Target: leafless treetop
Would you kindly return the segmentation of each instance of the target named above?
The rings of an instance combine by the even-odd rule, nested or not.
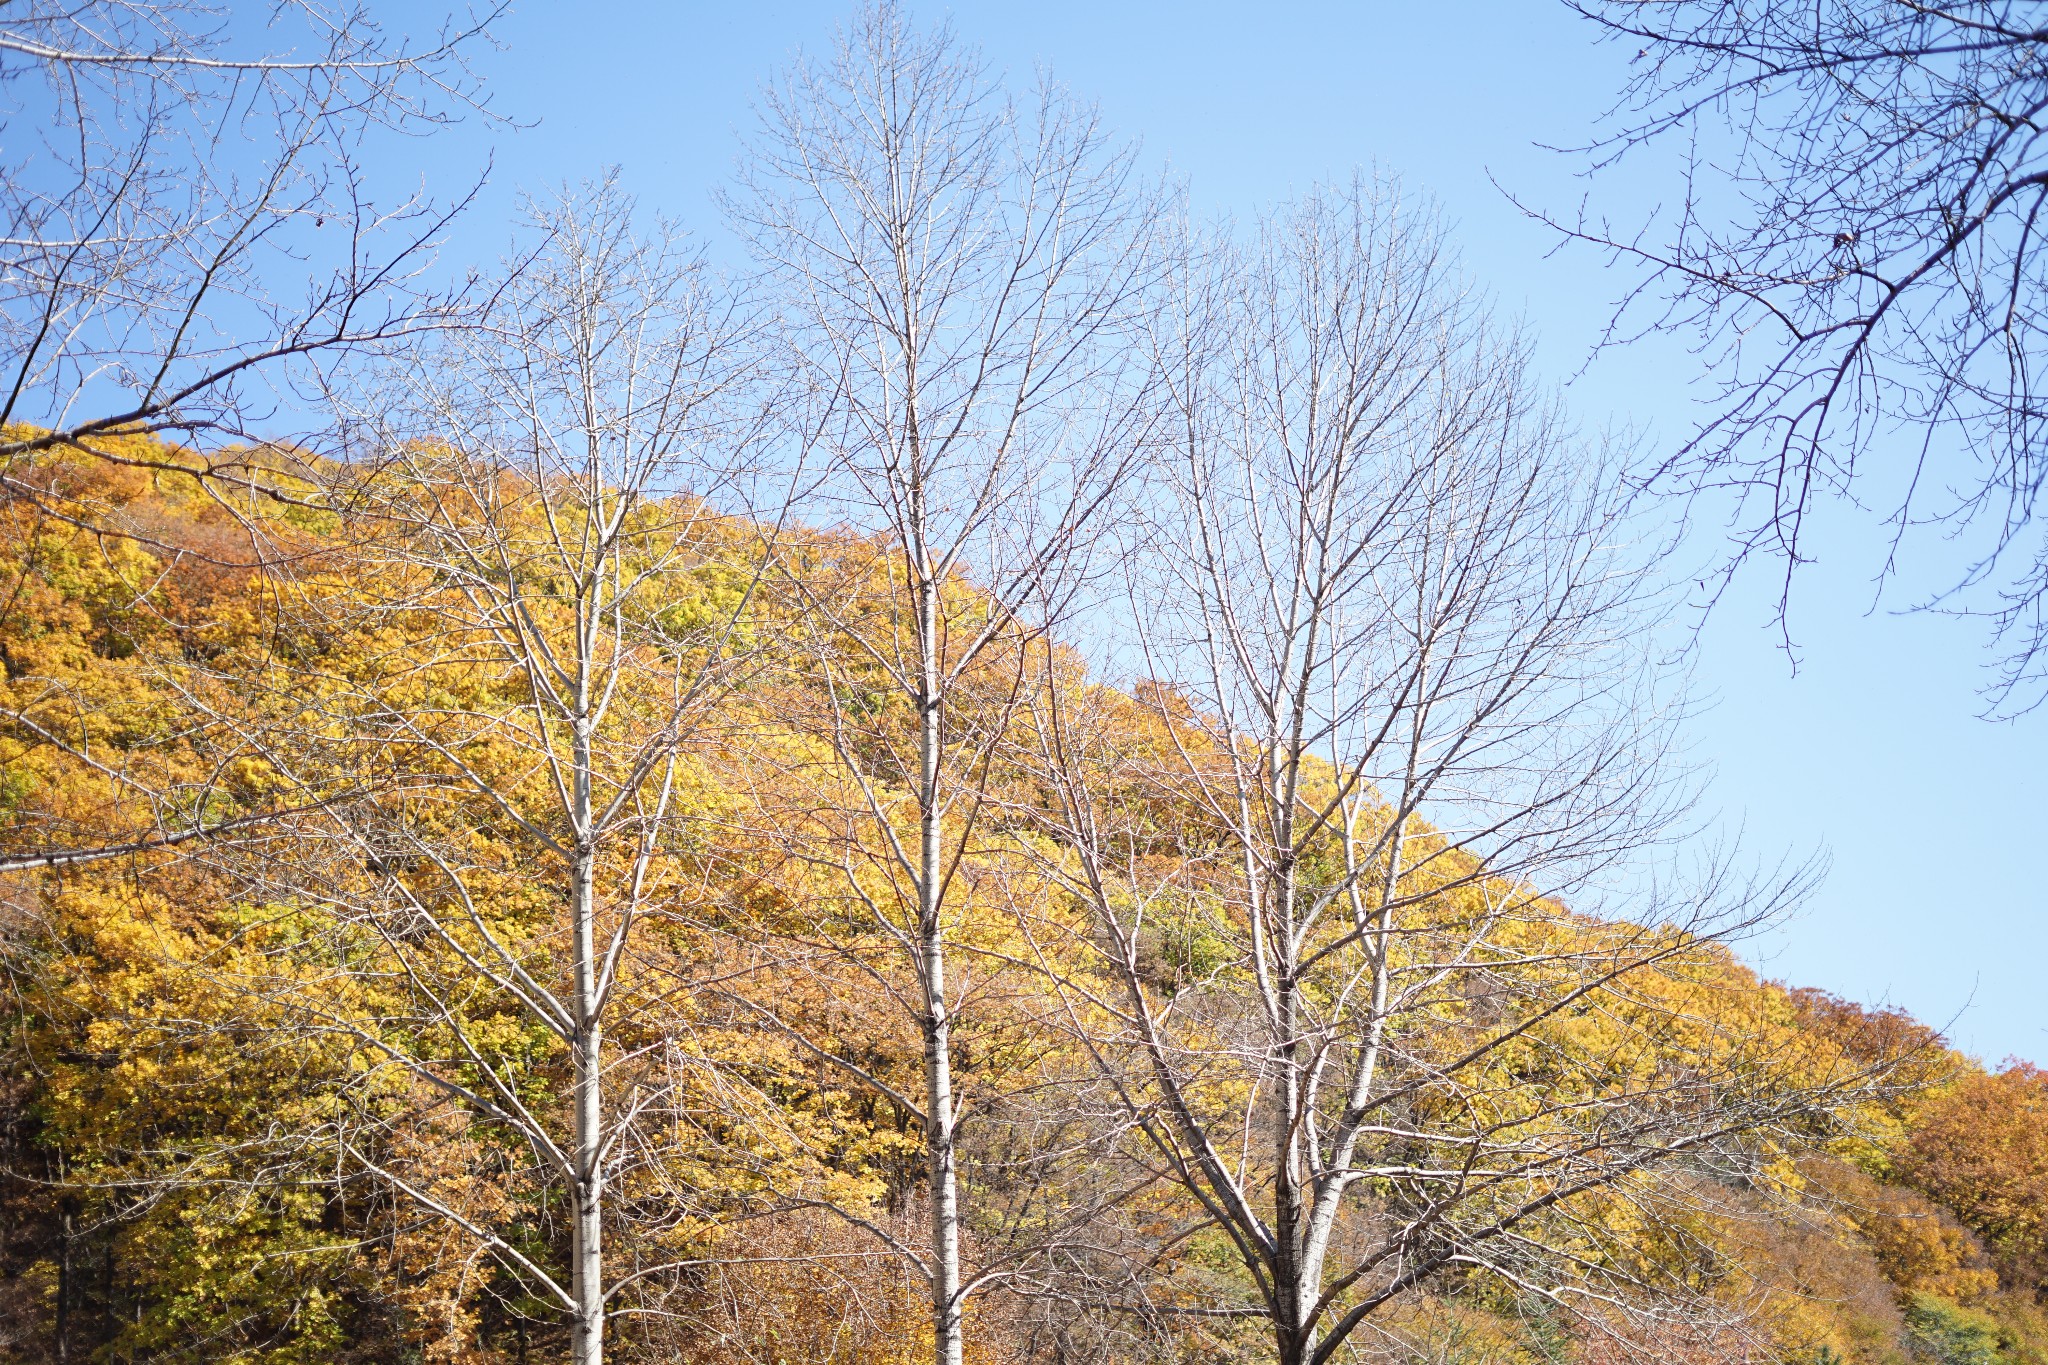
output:
[[[2048,110],[2048,31],[2040,5],[1996,0],[1567,0],[1635,54],[1629,81],[1593,154],[1596,173],[1656,142],[1683,152],[1686,189],[1679,204],[1636,228],[1583,218],[1567,229],[1644,268],[1609,340],[1667,328],[1694,339],[1721,383],[1706,421],[1653,475],[1675,491],[1733,494],[1732,559],[1761,551],[1781,557],[1787,575],[1811,554],[1810,519],[1821,499],[1870,494],[1892,522],[1895,550],[1918,531],[1964,532],[1965,562],[1944,570],[1930,605],[1988,618],[2003,667],[1989,691],[1993,710],[2031,707],[2039,700],[2048,564],[2034,519],[2042,479],[2043,397],[2031,363],[2041,344],[2043,267],[2037,231],[2048,180],[2041,116]]]
[[[205,445],[278,434],[271,420],[289,400],[277,386],[304,377],[303,364],[405,335],[444,318],[455,296],[423,285],[436,233],[466,195],[436,206],[417,188],[372,190],[362,153],[371,133],[416,134],[487,107],[468,61],[502,4],[442,22],[421,40],[391,33],[364,4],[277,0],[262,20],[186,0],[28,0],[0,11],[0,122],[9,137],[0,185],[0,348],[5,348],[0,423],[33,423],[0,446],[0,475],[17,495],[34,491],[14,476],[16,460],[60,447],[113,458],[103,439],[114,433],[159,433]]]

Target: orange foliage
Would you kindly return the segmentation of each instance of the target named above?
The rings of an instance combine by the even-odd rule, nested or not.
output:
[[[1928,1105],[1898,1162],[1903,1180],[1947,1206],[1986,1242],[2007,1285],[2032,1291],[2048,1287],[2048,1071],[2016,1060],[1998,1072],[1968,1074]]]

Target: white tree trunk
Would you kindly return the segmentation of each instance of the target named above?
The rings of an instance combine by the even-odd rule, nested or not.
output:
[[[931,1283],[935,1365],[963,1365],[964,1339],[954,1107],[950,1061],[950,1017],[947,997],[946,946],[940,893],[943,882],[941,767],[943,736],[939,687],[938,592],[926,566],[920,564],[919,631],[924,696],[920,697],[920,845],[919,908],[925,1019],[926,1138],[931,1210]]]
[[[932,1001],[926,1033],[927,1141],[932,1227],[932,1294],[936,1365],[962,1365],[964,1334],[961,1288],[959,1210],[949,1037],[950,1025],[945,999],[944,937],[933,918],[925,932],[926,986]]]
[[[602,1034],[596,976],[594,855],[588,844],[592,813],[590,741],[584,718],[578,716],[573,749],[576,854],[572,872],[572,962],[576,1032],[572,1047],[574,1123],[573,1174],[570,1189],[572,1224],[571,1294],[575,1301],[571,1327],[571,1360],[574,1365],[602,1365],[605,1306],[602,1249]]]

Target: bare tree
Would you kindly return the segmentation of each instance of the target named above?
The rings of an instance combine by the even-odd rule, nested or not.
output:
[[[374,131],[418,134],[483,105],[466,61],[503,5],[449,20],[422,41],[390,36],[371,8],[285,1],[257,17],[181,0],[25,0],[0,14],[0,99],[11,148],[0,178],[0,335],[6,391],[0,412],[0,489],[69,517],[100,518],[38,472],[47,453],[64,451],[259,487],[275,487],[273,461],[220,447],[288,435],[272,423],[285,406],[318,393],[318,369],[350,352],[395,341],[446,319],[463,293],[424,284],[435,235],[468,196],[437,208],[415,190],[380,205],[370,191],[361,153]],[[122,439],[140,434],[195,442],[175,458]],[[135,533],[112,518],[102,529]]]
[[[659,1155],[693,1065],[675,1030],[677,972],[645,928],[654,906],[690,898],[689,813],[677,792],[735,671],[735,639],[771,541],[745,501],[761,405],[749,400],[744,317],[673,236],[635,237],[628,200],[609,184],[539,215],[547,244],[478,326],[448,333],[366,398],[346,429],[365,459],[336,466],[349,500],[380,532],[350,549],[342,587],[315,567],[297,576],[291,627],[366,648],[278,661],[264,710],[282,718],[271,733],[245,726],[245,741],[297,789],[334,793],[314,812],[280,824],[240,870],[260,902],[318,910],[334,928],[314,945],[336,958],[344,978],[391,982],[401,1003],[376,1019],[349,1012],[348,1000],[292,987],[300,1017],[381,1059],[366,1077],[358,1125],[343,1132],[352,1159],[479,1244],[569,1321],[569,1357],[580,1365],[601,1361],[608,1310],[676,1269],[646,1235],[609,1260],[604,1241],[633,1200],[640,1233],[686,1217],[690,1191],[670,1182]],[[532,1187],[560,1192],[568,1226],[567,1268],[550,1263],[545,1235],[520,1235],[384,1162],[374,1144],[378,1074],[409,1075],[530,1158]]]
[[[863,10],[825,61],[802,63],[768,93],[732,211],[785,303],[792,366],[814,406],[807,420],[823,515],[875,538],[879,584],[821,574],[791,582],[804,607],[812,673],[808,695],[827,699],[824,714],[802,720],[830,752],[847,804],[811,823],[807,856],[842,875],[838,895],[860,905],[910,978],[900,1001],[922,1037],[921,1095],[882,1087],[922,1134],[930,1238],[921,1246],[889,1234],[889,1241],[930,1285],[936,1361],[960,1365],[967,1297],[1009,1272],[1003,1265],[965,1265],[955,1035],[964,984],[956,941],[989,795],[990,758],[1016,708],[1031,638],[1067,616],[1089,580],[1093,546],[1142,457],[1146,388],[1142,356],[1123,344],[1148,290],[1144,203],[1127,155],[1112,152],[1095,117],[1044,83],[1023,102],[1006,95],[944,29],[919,33],[894,3]],[[819,1047],[850,1084],[881,1085],[856,1059]],[[879,972],[872,989],[897,989]]]
[[[1220,249],[1172,292],[1186,302],[1154,336],[1175,391],[1176,448],[1129,612],[1143,685],[1128,694],[1068,677],[1038,699],[1037,732],[1054,871],[1094,910],[1095,969],[1062,975],[1075,1026],[1164,1168],[1199,1209],[1165,1244],[1211,1226],[1227,1236],[1249,1279],[1249,1299],[1161,1294],[1132,1310],[1264,1318],[1284,1365],[1334,1360],[1381,1308],[1449,1276],[1486,1272],[1518,1294],[1616,1296],[1626,1276],[1602,1272],[1597,1222],[1574,1214],[1578,1197],[1605,1189],[1653,1205],[1641,1174],[1678,1159],[1740,1161],[1741,1134],[1799,1123],[1814,1095],[1769,1084],[1770,1066],[1678,983],[1702,973],[1702,937],[1781,907],[1799,886],[1711,880],[1688,898],[1649,891],[1623,903],[1636,924],[1585,915],[1617,868],[1670,839],[1683,803],[1662,762],[1670,727],[1639,660],[1652,579],[1629,545],[1619,492],[1529,375],[1527,343],[1492,324],[1459,279],[1433,219],[1374,181],[1316,196],[1266,222],[1254,251]]]
[[[423,42],[389,35],[371,8],[285,1],[255,17],[185,0],[23,0],[0,11],[0,117],[11,141],[0,179],[0,385],[0,497],[99,535],[140,539],[165,558],[248,566],[286,557],[278,523],[253,512],[246,501],[318,499],[301,463],[329,371],[352,357],[404,343],[463,314],[474,282],[429,280],[435,237],[469,196],[436,207],[414,187],[378,203],[362,159],[375,134],[418,135],[485,105],[467,64],[502,5],[447,22]],[[251,832],[286,809],[247,810],[226,823],[200,815],[215,803],[124,765],[112,775],[148,815],[125,836],[79,844],[50,829],[0,869],[57,868]],[[239,524],[244,540],[171,534],[124,514],[78,461],[196,479]],[[27,707],[3,715],[25,744],[59,743]]]
[[[1619,44],[1636,48],[1628,83],[1592,158],[1601,171],[1663,143],[1682,153],[1684,184],[1674,212],[1630,228],[1584,219],[1561,227],[1643,269],[1609,334],[1617,343],[1659,329],[1691,336],[1719,375],[1711,417],[1651,473],[1659,484],[1684,493],[1731,492],[1738,501],[1731,559],[1761,551],[1781,558],[1787,582],[1808,553],[1807,520],[1821,499],[1875,496],[1891,514],[1894,573],[1901,543],[1923,526],[1965,536],[1966,560],[1929,605],[1988,618],[2000,665],[1987,695],[1993,712],[2038,705],[2048,621],[2048,552],[2037,523],[2044,410],[2031,359],[2042,340],[2043,261],[2038,216],[2048,197],[2048,151],[2040,123],[2048,104],[2048,39],[2035,6],[2013,0],[1743,0],[1566,0]]]

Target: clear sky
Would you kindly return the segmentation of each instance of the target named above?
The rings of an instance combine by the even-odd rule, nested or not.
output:
[[[1710,799],[1757,853],[1829,851],[1833,871],[1805,913],[1748,951],[1769,975],[1911,1010],[1990,1062],[2012,1054],[2048,1063],[2048,995],[2037,982],[2048,948],[2048,896],[2037,864],[2048,845],[2048,711],[2006,726],[1977,721],[1982,639],[1972,624],[1872,607],[1883,528],[1844,510],[1823,526],[1821,564],[1801,577],[1795,602],[1796,674],[1770,621],[1768,574],[1751,574],[1709,623],[1694,667],[1712,706],[1696,725],[1695,757],[1715,770]],[[1203,0],[972,0],[914,6],[923,17],[946,17],[1000,69],[1025,80],[1041,65],[1101,109],[1108,124],[1187,181],[1198,211],[1241,218],[1312,183],[1376,163],[1438,197],[1456,226],[1472,274],[1535,329],[1556,378],[1578,375],[1620,280],[1589,252],[1549,253],[1554,241],[1506,202],[1495,181],[1538,203],[1569,212],[1584,189],[1569,160],[1540,148],[1583,141],[1614,90],[1628,53],[1604,46],[1556,0],[1467,0],[1457,6],[1354,0],[1223,5]],[[795,49],[823,47],[848,4],[626,0],[580,4],[528,2],[500,28],[503,47],[479,62],[499,111],[531,127],[475,125],[389,150],[445,190],[492,161],[489,190],[449,245],[450,258],[489,256],[504,243],[514,193],[584,179],[615,163],[645,208],[680,218],[720,248],[711,192],[731,170],[755,90]],[[1652,443],[1680,438],[1693,412],[1687,356],[1668,345],[1602,357],[1570,385],[1571,402],[1587,425],[1630,425]],[[1656,168],[1647,162],[1613,188],[1654,197]]]

